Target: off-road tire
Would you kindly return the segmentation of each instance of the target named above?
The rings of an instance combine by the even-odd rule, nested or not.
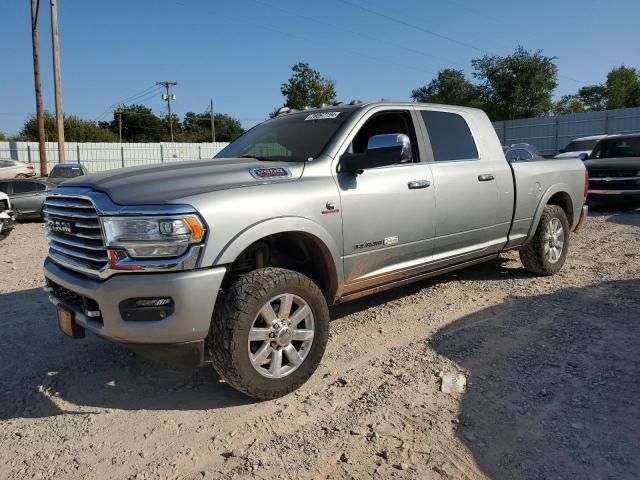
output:
[[[325,350],[329,335],[329,314],[326,300],[317,285],[309,278],[295,271],[277,268],[266,268],[253,271],[239,276],[218,297],[214,311],[207,343],[214,368],[222,379],[237,390],[257,399],[271,399],[283,396],[295,390],[305,383],[318,367]],[[256,371],[250,361],[248,347],[248,335],[255,318],[262,306],[273,297],[285,293],[292,293],[304,299],[311,309],[314,317],[314,336],[311,348],[303,362],[297,369],[286,376],[277,379],[265,377]]]
[[[541,275],[547,276],[556,274],[562,268],[569,250],[570,236],[570,226],[565,212],[560,206],[554,205],[546,205],[544,209],[535,233],[531,241],[519,250],[520,259],[525,269],[530,272]],[[553,218],[557,218],[561,222],[564,232],[564,245],[559,259],[554,264],[547,258],[544,252],[545,235],[547,227]]]

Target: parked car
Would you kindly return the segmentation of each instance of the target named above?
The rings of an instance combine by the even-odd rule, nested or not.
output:
[[[628,134],[611,136],[600,140],[584,163],[589,173],[590,179],[590,187],[589,198],[640,197],[640,134]]]
[[[4,193],[0,191],[0,239],[5,238],[15,226],[16,214],[12,207],[11,202],[8,196]]]
[[[610,135],[595,135],[593,136],[587,136],[574,139],[563,149],[559,150],[559,153],[554,158],[558,159],[563,158],[570,158],[577,157],[585,160],[589,155],[597,143],[601,140],[608,137]]]
[[[75,178],[83,175],[87,175],[88,171],[84,165],[77,163],[63,163],[61,164],[56,164],[51,170],[47,178],[49,182],[57,185],[72,178]]]
[[[581,160],[540,160],[507,162],[492,124],[484,112],[471,108],[385,102],[339,106],[281,114],[249,130],[220,152],[215,159],[132,168],[80,177],[64,183],[48,196],[45,206],[50,248],[44,267],[50,301],[57,306],[58,325],[65,334],[79,339],[88,330],[109,339],[169,358],[170,352],[183,351],[183,358],[202,364],[205,352],[210,352],[213,365],[227,384],[261,400],[285,395],[302,385],[318,367],[330,334],[328,306],[496,258],[505,250],[517,249],[526,270],[548,276],[560,271],[568,252],[570,232],[579,227],[586,215],[586,172]]]
[[[0,191],[8,195],[17,213],[17,220],[30,219],[43,219],[43,214],[42,212],[46,195],[57,186],[50,183],[44,178],[36,179],[24,179],[0,180]]]
[[[533,145],[526,143],[520,143],[518,144],[514,144],[510,146],[505,148],[505,156],[508,161],[516,161],[539,160],[544,159]]]
[[[35,175],[34,164],[15,160],[7,159],[0,159],[0,178],[27,178]]]

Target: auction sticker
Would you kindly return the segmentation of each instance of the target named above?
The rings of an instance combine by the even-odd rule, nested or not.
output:
[[[342,112],[317,112],[319,113],[314,113],[307,116],[304,121],[323,120],[334,119],[339,116]]]

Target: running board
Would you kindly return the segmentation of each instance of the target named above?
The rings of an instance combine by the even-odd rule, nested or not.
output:
[[[335,305],[358,299],[363,297],[395,288],[419,281],[437,276],[474,265],[497,259],[499,257],[499,253],[486,256],[438,269],[402,279],[351,293],[343,296],[336,300],[334,304]]]

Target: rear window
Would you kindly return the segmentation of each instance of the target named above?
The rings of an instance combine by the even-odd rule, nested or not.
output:
[[[590,158],[610,158],[633,157],[640,157],[640,136],[638,137],[624,137],[603,139],[598,143],[591,153]]]
[[[0,182],[0,192],[7,193],[9,192],[9,182]]]
[[[572,141],[565,147],[564,152],[572,152],[591,151],[598,142],[597,138],[590,140],[576,140]]]
[[[449,161],[478,159],[478,154],[476,145],[469,128],[463,117],[457,114],[442,112],[424,110],[420,112],[426,126],[434,157],[434,161]]]
[[[36,191],[38,189],[37,186],[38,184],[34,182],[13,182],[13,194],[31,193]]]
[[[82,172],[79,166],[69,167],[62,167],[56,166],[50,171],[49,177],[54,178],[73,178],[82,175]]]

